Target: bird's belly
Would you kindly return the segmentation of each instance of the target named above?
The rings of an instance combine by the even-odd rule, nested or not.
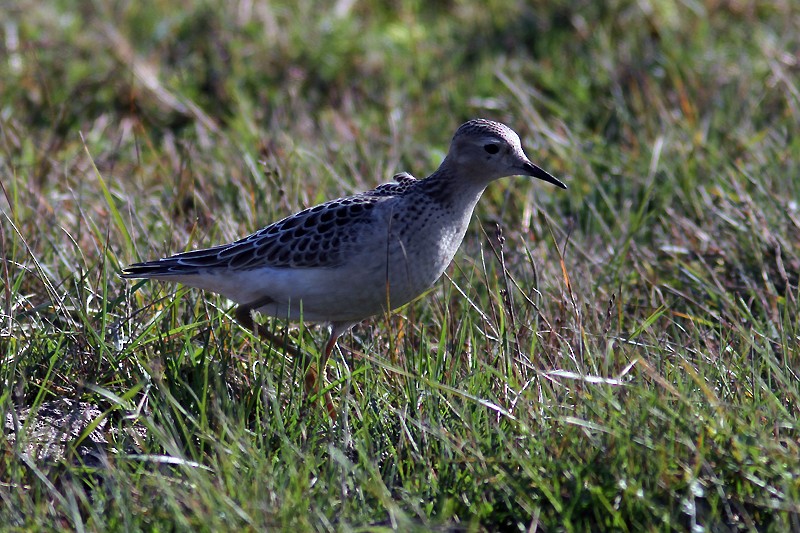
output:
[[[299,320],[337,322],[359,321],[372,316],[381,314],[401,306],[417,297],[431,286],[441,273],[422,273],[399,263],[388,266],[388,277],[386,264],[384,260],[380,265],[373,265],[369,268],[347,269],[315,269],[295,270],[285,286],[272,286],[269,291],[273,302],[258,309],[262,313],[280,318]]]

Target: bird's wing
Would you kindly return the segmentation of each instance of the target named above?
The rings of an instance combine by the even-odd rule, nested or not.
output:
[[[305,210],[276,222],[246,237],[232,243],[215,247],[181,253],[157,260],[133,264],[123,270],[122,278],[148,278],[191,275],[221,269],[237,271],[255,269],[263,266],[278,268],[333,268],[343,263],[364,224],[369,224],[373,210],[377,204],[402,194],[418,181],[407,172],[394,175],[396,182],[383,184],[367,192],[330,201]]]
[[[379,186],[362,194],[365,196],[386,197],[392,197],[401,195],[405,193],[419,181],[412,175],[406,172],[402,172],[394,175],[393,178],[394,182],[386,183]]]

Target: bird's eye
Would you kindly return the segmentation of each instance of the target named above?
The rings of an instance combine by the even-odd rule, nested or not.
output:
[[[485,151],[490,154],[496,154],[498,153],[500,149],[498,145],[493,143],[492,143],[484,145],[484,149]]]

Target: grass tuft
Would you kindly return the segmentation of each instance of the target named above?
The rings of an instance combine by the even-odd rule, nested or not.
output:
[[[800,530],[799,378],[800,162],[799,8],[792,2],[645,3],[499,2],[468,3],[286,2],[224,4],[148,2],[77,8],[70,3],[24,0],[8,7],[0,33],[0,256],[0,525],[18,530],[465,530]],[[570,185],[564,193],[516,178],[494,184],[486,191],[456,262],[427,296],[392,315],[356,326],[327,370],[340,420],[331,424],[319,399],[302,397],[303,365],[280,346],[264,343],[232,321],[230,301],[161,283],[125,282],[116,274],[130,262],[227,242],[306,206],[377,185],[403,169],[423,178],[439,163],[457,124],[478,115],[505,121],[519,132],[529,156]],[[314,360],[326,336],[318,327],[271,321],[267,327]],[[72,427],[70,404],[84,417]]]

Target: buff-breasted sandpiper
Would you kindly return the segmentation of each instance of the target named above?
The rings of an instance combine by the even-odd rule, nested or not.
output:
[[[421,181],[405,173],[395,175],[395,182],[383,184],[373,190],[333,200],[307,209],[276,222],[236,242],[131,265],[122,272],[124,278],[150,278],[181,283],[223,295],[238,304],[236,319],[257,331],[252,315],[253,311],[283,319],[330,323],[331,328],[320,365],[323,370],[339,336],[363,319],[398,308],[425,292],[439,279],[460,246],[474,208],[486,187],[496,179],[517,175],[533,176],[566,190],[565,184],[531,162],[523,151],[518,134],[504,124],[484,119],[473,119],[458,127],[446,156],[437,171]]]

